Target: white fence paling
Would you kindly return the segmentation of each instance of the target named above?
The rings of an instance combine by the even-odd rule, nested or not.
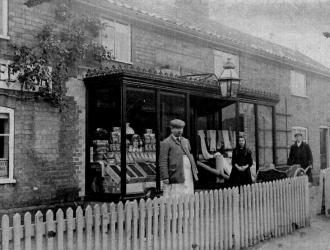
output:
[[[239,249],[256,244],[262,240],[287,234],[300,227],[308,226],[310,222],[309,203],[309,191],[307,177],[292,178],[268,183],[259,183],[238,188],[227,189],[196,193],[194,195],[176,198],[161,198],[144,201],[123,202],[91,206],[89,204],[84,211],[80,206],[74,212],[70,207],[64,213],[60,208],[55,214],[50,210],[44,215],[39,211],[35,214],[33,225],[31,213],[27,213],[23,216],[15,213],[10,226],[10,219],[6,214],[1,219],[1,246],[3,250],[36,249],[59,250],[88,249],[102,250],[109,249],[131,250],[140,249],[160,250],[171,249],[201,249],[205,250],[214,249]],[[330,172],[322,171],[322,179],[330,178]]]

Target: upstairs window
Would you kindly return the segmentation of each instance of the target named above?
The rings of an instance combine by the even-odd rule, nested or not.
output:
[[[15,181],[13,177],[14,167],[14,110],[9,108],[4,107],[0,107],[0,183],[14,183]]]
[[[0,0],[0,38],[8,38],[8,0]]]
[[[131,34],[130,25],[114,21],[102,19],[102,23],[104,24],[104,29],[101,30],[101,44],[108,49],[112,51],[113,59],[120,62],[131,63]]]
[[[228,58],[230,58],[232,63],[235,65],[235,70],[238,76],[239,76],[239,56],[237,55],[232,54],[217,50],[214,50],[214,73],[219,77],[221,74],[222,73],[224,64],[228,61]]]
[[[297,133],[301,133],[303,138],[303,141],[307,143],[308,143],[308,129],[304,127],[297,126],[293,126],[295,127],[292,127],[292,141],[295,142],[295,137],[293,136]]]
[[[291,73],[290,79],[291,93],[292,95],[306,97],[307,95],[307,89],[306,80],[306,76],[302,73],[295,71],[292,70]]]

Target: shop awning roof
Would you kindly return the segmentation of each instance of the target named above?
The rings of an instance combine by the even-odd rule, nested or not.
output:
[[[147,69],[136,66],[124,64],[124,65],[119,64],[117,65],[113,65],[110,67],[106,67],[102,69],[96,69],[88,70],[85,77],[85,81],[92,83],[94,79],[97,82],[101,81],[102,83],[102,78],[106,78],[110,76],[117,76],[128,77],[138,79],[143,79],[147,81],[151,81],[161,83],[169,83],[178,87],[184,88],[188,88],[196,90],[214,93],[219,93],[219,86],[217,80],[201,80],[190,78],[182,77],[182,76],[164,73],[151,68]],[[238,98],[245,99],[251,99],[264,102],[271,103],[277,103],[280,99],[278,94],[254,89],[248,88],[241,86],[240,90],[239,88]]]

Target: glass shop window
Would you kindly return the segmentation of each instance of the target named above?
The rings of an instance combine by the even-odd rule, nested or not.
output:
[[[156,121],[157,117],[156,110],[156,95],[155,91],[141,88],[127,88],[127,99],[126,116],[127,120],[126,127],[126,160],[127,194],[142,193],[146,192],[147,189],[156,188],[156,133],[157,125]]]
[[[259,105],[261,106],[258,106],[258,122],[259,144],[259,166],[261,167],[267,164],[273,163],[273,141],[272,130],[273,126],[272,121],[272,107],[264,106]]]
[[[246,144],[248,148],[252,151],[252,156],[255,162],[256,158],[256,153],[255,126],[255,121],[254,104],[244,103],[240,103],[239,106],[239,112],[240,122],[239,127],[241,132],[242,132],[246,139]]]
[[[161,93],[161,127],[161,132],[160,139],[162,140],[169,136],[171,133],[170,125],[170,121],[174,119],[180,119],[186,122],[187,125],[186,116],[186,98],[184,94],[166,93]],[[186,137],[186,128],[183,135]]]
[[[111,87],[97,88],[89,90],[90,109],[89,111],[90,149],[90,167],[86,172],[88,187],[88,191],[94,193],[98,193],[121,194],[121,179],[120,175],[121,169],[121,156],[120,147],[121,141],[120,112],[121,108],[120,97],[120,88],[116,86]]]

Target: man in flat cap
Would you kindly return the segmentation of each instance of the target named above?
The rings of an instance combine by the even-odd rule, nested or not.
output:
[[[171,135],[169,136],[161,142],[160,147],[159,165],[160,167],[160,177],[164,184],[164,196],[169,197],[182,195],[193,194],[194,192],[193,179],[198,180],[197,173],[198,173],[196,165],[193,157],[190,151],[190,144],[188,140],[182,136],[185,123],[183,120],[175,119],[170,122],[171,131]]]
[[[312,182],[312,176],[311,172],[313,161],[312,153],[310,148],[308,144],[303,141],[302,133],[299,132],[294,135],[296,140],[294,144],[291,146],[289,156],[287,163],[287,164],[291,166],[292,165],[298,164],[305,170],[310,182]]]

